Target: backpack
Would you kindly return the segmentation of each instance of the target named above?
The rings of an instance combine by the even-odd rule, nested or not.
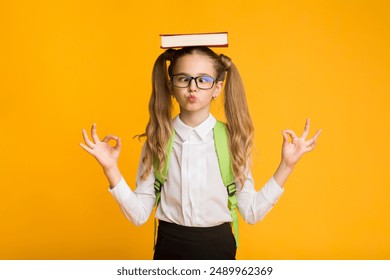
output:
[[[234,174],[233,174],[229,149],[228,144],[228,134],[226,124],[218,120],[213,128],[214,132],[214,141],[218,159],[219,167],[222,179],[228,193],[228,205],[232,218],[231,227],[232,225],[236,243],[237,248],[239,244],[238,224],[237,207],[236,189]],[[154,173],[155,179],[154,186],[156,198],[156,207],[159,204],[161,195],[161,189],[165,182],[167,176],[169,163],[175,135],[175,131],[173,131],[168,143],[166,150],[167,156],[166,162],[163,168],[162,173],[158,172],[158,160],[155,160],[154,165]],[[154,246],[156,243],[157,229],[156,220],[155,218],[154,231]]]

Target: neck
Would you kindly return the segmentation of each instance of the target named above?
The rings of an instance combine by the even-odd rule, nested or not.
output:
[[[206,110],[202,112],[192,112],[181,110],[180,114],[180,118],[182,122],[188,126],[192,127],[196,127],[197,126],[207,119],[209,116],[209,112],[210,111]]]

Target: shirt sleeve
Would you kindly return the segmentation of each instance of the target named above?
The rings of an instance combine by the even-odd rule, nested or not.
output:
[[[246,222],[250,224],[254,224],[262,220],[265,216],[272,208],[284,192],[284,189],[280,186],[278,184],[273,177],[266,183],[260,191],[256,192],[254,188],[254,184],[252,176],[250,171],[243,187],[237,187],[238,190],[236,194],[238,202],[238,209],[240,213]]]
[[[144,152],[144,148],[143,150],[139,164],[136,182],[136,188],[133,192],[128,185],[123,177],[121,179],[115,187],[109,189],[109,191],[117,202],[119,206],[124,214],[134,225],[139,226],[143,224],[148,220],[153,209],[155,204],[154,181],[155,180],[154,175],[152,170],[146,179],[142,181],[140,177],[143,172],[143,167],[142,160]]]

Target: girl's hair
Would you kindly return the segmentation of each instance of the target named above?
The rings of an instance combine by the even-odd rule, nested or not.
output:
[[[230,58],[222,54],[218,55],[213,51],[207,47],[186,47],[178,50],[168,49],[158,57],[154,65],[152,75],[152,92],[149,104],[150,119],[146,127],[146,131],[142,136],[147,136],[144,158],[143,157],[144,171],[140,179],[146,179],[147,175],[151,172],[155,159],[158,163],[158,169],[161,173],[167,158],[166,151],[166,147],[173,130],[171,111],[172,104],[172,100],[168,82],[174,68],[179,58],[187,55],[198,54],[206,56],[213,64],[217,74],[216,80],[220,81],[224,81],[226,74],[224,106],[229,136],[229,145],[231,154],[233,171],[236,179],[243,185],[246,178],[245,170],[250,162],[254,131],[252,121],[249,113],[243,85],[238,70],[232,62]],[[171,64],[167,68],[167,61]]]

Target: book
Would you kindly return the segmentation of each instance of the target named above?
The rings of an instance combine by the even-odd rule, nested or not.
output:
[[[228,32],[218,32],[216,33],[203,33],[181,34],[160,34],[161,40],[161,48],[165,49],[168,48],[179,48],[189,46],[197,46],[220,47],[228,47]]]

